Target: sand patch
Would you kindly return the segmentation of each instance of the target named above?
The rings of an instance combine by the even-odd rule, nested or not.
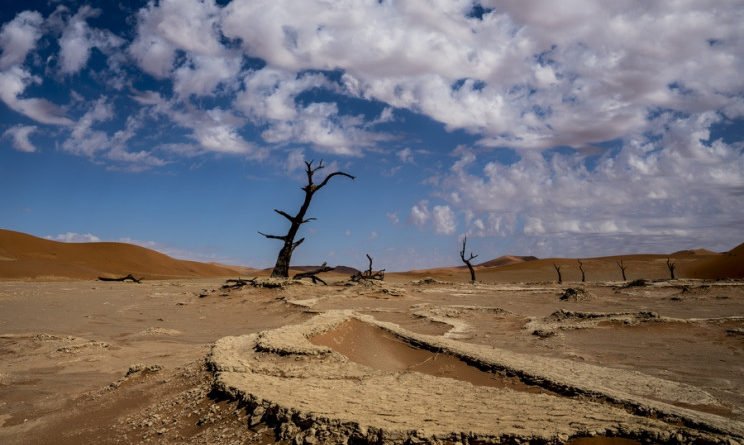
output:
[[[328,347],[342,354],[354,362],[377,369],[397,372],[412,371],[439,377],[444,377],[468,382],[474,385],[501,388],[508,388],[519,391],[538,393],[549,393],[540,386],[526,385],[517,378],[511,378],[492,373],[482,371],[453,356],[413,347],[391,333],[373,325],[352,318],[330,331],[311,337],[310,342],[316,345]]]

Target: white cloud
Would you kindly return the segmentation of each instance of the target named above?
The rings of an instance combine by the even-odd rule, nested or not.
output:
[[[414,163],[414,159],[413,152],[410,148],[404,148],[397,153],[397,155],[401,162],[406,163]]]
[[[438,205],[433,207],[432,214],[432,219],[435,232],[441,234],[450,235],[454,233],[457,226],[454,213],[448,205]]]
[[[409,219],[415,225],[420,227],[423,226],[427,223],[431,216],[430,210],[428,208],[428,202],[425,200],[423,200],[411,207]]]
[[[631,250],[648,251],[660,246],[686,248],[697,245],[703,240],[713,248],[722,248],[741,237],[737,222],[744,221],[744,211],[738,203],[744,190],[744,154],[741,143],[728,144],[720,140],[710,141],[710,127],[722,119],[718,114],[707,113],[687,118],[665,112],[648,125],[652,134],[630,135],[618,153],[605,152],[591,169],[586,166],[584,157],[577,154],[544,156],[536,152],[523,152],[519,161],[511,165],[488,161],[478,172],[477,156],[471,151],[459,150],[459,158],[439,186],[445,199],[455,193],[460,200],[447,199],[451,205],[465,212],[470,230],[480,235],[509,238],[522,249],[540,249],[543,254],[567,255],[572,253],[584,255]],[[537,243],[544,238],[548,243]]]
[[[0,70],[4,70],[14,65],[21,65],[25,61],[27,54],[35,48],[38,40],[41,36],[41,32],[40,28],[43,22],[42,16],[37,11],[23,11],[16,16],[13,20],[5,24],[0,31],[0,48],[2,48],[2,56],[0,56]]]
[[[11,138],[12,144],[15,149],[22,152],[32,153],[37,151],[37,149],[29,139],[30,134],[34,132],[38,129],[36,126],[31,126],[17,125],[10,128],[3,133],[3,137],[7,137]]]
[[[45,238],[52,240],[63,242],[74,243],[101,242],[101,239],[99,237],[90,233],[84,233],[84,234],[73,232],[66,232],[66,233],[55,235],[57,236],[46,236]]]
[[[390,212],[386,213],[386,216],[391,223],[391,224],[395,225],[399,224],[400,220],[398,215],[397,212]]]
[[[64,115],[64,112],[56,105],[44,99],[34,98],[22,98],[20,97],[28,86],[33,83],[41,83],[41,79],[31,74],[18,66],[14,66],[5,71],[0,71],[0,99],[11,109],[41,123],[56,125],[71,125],[72,121]]]
[[[621,1],[608,5],[580,2],[573,6],[547,1],[529,2],[505,1],[481,19],[467,17],[473,2],[463,0],[430,4],[390,2],[353,2],[333,5],[321,0],[301,2],[235,0],[225,8],[222,22],[225,35],[240,39],[245,52],[265,59],[271,68],[292,73],[309,69],[343,69],[343,82],[348,93],[428,115],[452,129],[465,129],[481,136],[483,145],[544,149],[561,144],[581,148],[591,143],[610,140],[647,129],[646,114],[652,110],[668,108],[691,113],[720,108],[733,117],[744,112],[741,92],[744,82],[737,74],[744,69],[744,60],[740,56],[742,37],[736,6],[713,1],[655,4]]]
[[[287,157],[287,162],[285,168],[287,172],[291,172],[305,168],[305,159],[304,152],[301,148],[290,151]]]
[[[150,2],[147,7],[140,9],[137,15],[137,34],[128,51],[144,71],[158,78],[164,78],[170,74],[176,59],[176,51],[181,50],[193,55],[203,57],[191,71],[181,73],[182,90],[193,88],[201,91],[207,88],[203,85],[196,88],[192,85],[198,82],[198,78],[208,78],[213,83],[215,77],[220,78],[219,71],[224,71],[224,67],[217,67],[221,62],[213,58],[224,55],[224,49],[219,40],[218,21],[219,9],[212,0],[163,0],[157,4]],[[191,87],[185,86],[192,83]]]
[[[87,64],[92,48],[96,47],[107,53],[123,44],[124,40],[106,30],[92,29],[87,25],[87,20],[98,16],[102,12],[87,5],[81,7],[76,14],[69,19],[59,40],[60,50],[60,69],[63,74],[74,74],[78,72]]]

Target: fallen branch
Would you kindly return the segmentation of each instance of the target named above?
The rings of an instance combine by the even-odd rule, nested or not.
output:
[[[102,277],[98,277],[98,280],[102,281],[113,282],[123,282],[128,280],[133,282],[136,283],[141,283],[141,279],[136,278],[131,274],[126,275],[128,276],[118,278]]]
[[[335,269],[334,267],[329,267],[325,261],[320,267],[320,268],[305,272],[298,273],[294,275],[293,280],[300,280],[306,278],[312,279],[313,284],[321,283],[324,285],[328,285],[325,281],[318,277],[317,278],[317,274],[331,271]]]
[[[240,278],[236,279],[230,279],[226,280],[225,284],[221,286],[221,289],[239,289],[247,285],[255,286],[257,277],[251,279],[245,280]]]

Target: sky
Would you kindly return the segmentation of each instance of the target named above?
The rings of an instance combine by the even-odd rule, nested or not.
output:
[[[317,218],[300,229],[307,241],[295,251],[292,264],[340,264],[366,268],[366,252],[375,258],[375,268],[405,270],[458,264],[461,239],[484,261],[506,254],[571,257],[586,257],[637,252],[665,252],[702,247],[725,252],[744,239],[744,0],[613,1],[315,0],[0,1],[0,227],[63,241],[126,241],[154,248],[176,257],[260,267],[272,266],[281,243],[259,236],[258,231],[281,234],[289,224],[271,209],[295,213],[303,199],[304,161],[325,162],[318,176],[340,170],[357,178],[334,177],[313,199],[308,215]]]

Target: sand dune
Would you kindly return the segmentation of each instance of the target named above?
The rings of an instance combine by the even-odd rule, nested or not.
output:
[[[136,276],[154,279],[182,277],[198,277],[225,276],[250,273],[247,269],[175,259],[153,250],[131,244],[108,242],[86,243],[65,243],[48,240],[17,232],[0,229],[0,279],[53,279],[57,278],[94,279],[99,276],[121,276],[132,273]]]
[[[744,278],[744,242],[738,246],[726,253],[707,257],[703,260],[695,263],[691,268],[690,273],[695,277],[712,279],[725,278]]]
[[[668,257],[676,264],[676,278],[696,278],[713,279],[740,278],[744,277],[744,243],[729,252],[722,254],[703,249],[679,251],[672,254],[644,254],[598,257],[581,259],[584,268],[587,281],[622,281],[622,275],[617,263],[621,260],[626,267],[626,280],[645,279],[664,279],[670,277],[666,262]],[[563,281],[581,281],[578,259],[562,258],[547,258],[541,259],[525,256],[504,256],[481,264],[475,267],[478,280],[486,282],[528,282],[557,281],[557,273],[553,265],[558,265],[561,269],[561,273]],[[428,277],[449,281],[469,281],[469,274],[463,265],[412,271],[399,274],[389,274],[393,277],[413,279]]]
[[[484,267],[494,267],[520,263],[537,260],[539,258],[532,256],[520,256],[506,255],[508,256],[503,256],[481,263],[477,266]]]

